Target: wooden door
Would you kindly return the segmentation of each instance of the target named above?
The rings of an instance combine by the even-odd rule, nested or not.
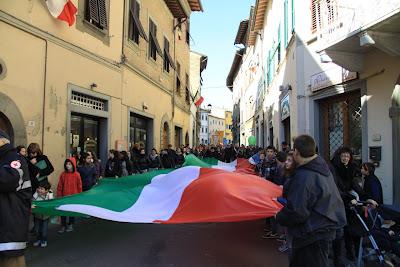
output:
[[[346,94],[328,99],[321,102],[321,109],[323,145],[323,151],[324,157],[328,160],[332,158],[336,150],[342,146],[348,146],[353,149],[355,160],[361,160],[362,138],[362,127],[361,123],[362,119],[360,92],[355,93]]]

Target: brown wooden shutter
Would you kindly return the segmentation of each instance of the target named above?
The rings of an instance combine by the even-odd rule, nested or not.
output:
[[[311,30],[313,33],[316,32],[317,28],[317,24],[316,7],[316,0],[311,0]]]
[[[136,1],[132,0],[131,2],[130,9],[130,14],[134,24],[136,24],[136,26],[138,30],[140,36],[148,42],[149,41],[147,36],[141,23],[139,18],[140,6]],[[132,29],[134,27],[129,26],[131,27],[130,29],[129,36],[132,36]],[[150,30],[151,32],[151,29]]]
[[[106,28],[107,28],[107,13],[106,4],[106,0],[98,0],[99,19],[99,23],[101,27]]]
[[[97,23],[99,23],[98,5],[98,1],[96,0],[89,0],[88,2],[88,6],[89,12],[88,11],[89,19]]]

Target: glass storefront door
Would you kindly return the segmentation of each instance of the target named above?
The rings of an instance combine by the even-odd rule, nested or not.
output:
[[[70,147],[70,152],[71,154],[90,151],[94,152],[99,157],[99,119],[97,118],[79,114],[72,114],[71,117]]]
[[[146,153],[149,153],[150,148],[151,150],[149,137],[151,137],[151,119],[135,114],[132,113],[130,117],[130,141],[131,145],[136,144],[137,144],[145,149]]]

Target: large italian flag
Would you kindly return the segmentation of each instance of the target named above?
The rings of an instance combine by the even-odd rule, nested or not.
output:
[[[33,212],[41,214],[75,216],[88,215],[104,219],[121,222],[140,223],[181,223],[204,222],[227,222],[249,220],[274,216],[282,207],[276,200],[282,193],[281,188],[257,176],[240,172],[241,167],[238,162],[227,164],[212,160],[202,161],[193,156],[187,156],[184,167],[174,170],[162,170],[115,179],[102,179],[98,185],[84,193],[48,201],[35,202]]]

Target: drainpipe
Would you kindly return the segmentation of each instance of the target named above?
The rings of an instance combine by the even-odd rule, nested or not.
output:
[[[43,93],[43,100],[42,119],[42,135],[41,146],[43,152],[44,150],[44,142],[45,124],[45,117],[46,95],[47,77],[47,68],[48,50],[48,43],[46,39],[41,39],[45,41],[45,55],[44,70]]]

